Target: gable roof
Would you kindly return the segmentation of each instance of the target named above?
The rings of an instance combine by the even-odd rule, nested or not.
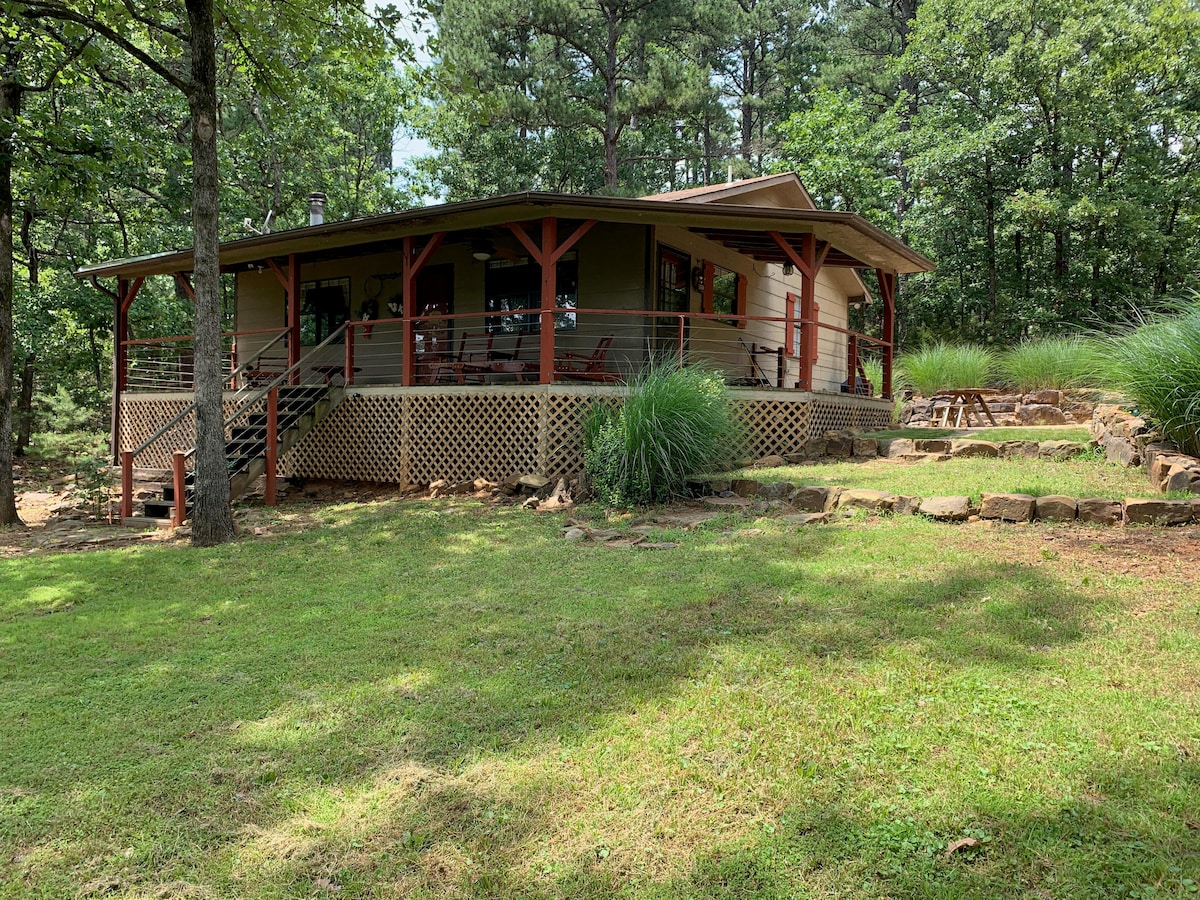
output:
[[[775,231],[790,239],[809,233],[832,247],[825,264],[881,269],[898,274],[932,271],[935,263],[858,215],[849,212],[750,205],[737,202],[677,202],[658,198],[640,199],[526,192],[445,204],[246,237],[220,244],[220,261],[226,270],[295,253],[309,258],[330,257],[354,247],[359,253],[384,251],[404,237],[530,221],[548,217],[633,224],[669,224],[681,226],[765,262],[783,263],[785,255],[769,235]],[[82,267],[75,273],[78,278],[136,277],[192,271],[192,250],[182,248],[146,256],[105,262]]]
[[[710,185],[645,196],[640,199],[650,200],[733,204],[768,208],[813,210],[817,207],[794,171],[780,174],[767,175],[720,184]]]

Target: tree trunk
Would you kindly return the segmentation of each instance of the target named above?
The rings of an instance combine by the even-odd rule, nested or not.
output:
[[[0,38],[0,157],[0,526],[22,525],[16,509],[13,470],[13,346],[14,263],[12,170],[14,149],[13,137],[20,110],[21,86],[18,80],[19,52],[13,38]]]
[[[212,0],[186,0],[190,28],[191,90],[188,98],[192,124],[192,218],[194,231],[195,355],[196,437],[195,470],[195,500],[192,515],[192,540],[197,547],[223,543],[235,535],[226,462],[222,398],[223,376],[221,372],[217,131],[216,42]]]
[[[30,443],[33,419],[32,404],[34,388],[35,373],[34,364],[36,355],[31,351],[26,357],[22,373],[21,388],[16,415],[17,427],[17,434],[14,455],[23,457]]]

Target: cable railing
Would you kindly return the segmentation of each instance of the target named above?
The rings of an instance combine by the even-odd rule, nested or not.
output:
[[[340,366],[324,365],[328,377],[338,377],[348,386],[396,385],[517,384],[556,382],[619,383],[654,359],[717,369],[733,386],[854,393],[860,396],[881,396],[886,378],[875,378],[868,387],[859,361],[873,357],[885,366],[891,350],[887,341],[829,323],[776,316],[687,313],[601,308],[559,308],[552,314],[555,326],[550,356],[544,360],[540,310],[458,313],[413,319],[411,333],[406,337],[404,318],[348,322]],[[414,349],[407,367],[404,350],[407,340]]]
[[[120,342],[125,356],[125,370],[124,391],[137,393],[174,392],[189,392],[194,389],[195,369],[194,335],[178,335],[166,337],[127,340]],[[275,335],[268,346],[274,346],[287,335],[287,329],[256,329],[222,333],[221,369],[232,373],[239,368],[239,354],[238,339],[254,336]],[[263,347],[253,355],[261,358]]]

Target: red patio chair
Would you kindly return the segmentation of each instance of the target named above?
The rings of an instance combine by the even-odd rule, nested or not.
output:
[[[614,337],[609,336],[600,339],[594,351],[590,356],[563,350],[554,360],[554,374],[568,379],[609,383],[621,381],[619,374],[606,371],[606,358]]]
[[[490,332],[482,333],[463,332],[457,357],[453,360],[439,363],[434,373],[433,382],[438,384],[444,376],[452,376],[457,383],[464,384],[468,374],[482,384],[491,370],[491,351],[494,337]]]

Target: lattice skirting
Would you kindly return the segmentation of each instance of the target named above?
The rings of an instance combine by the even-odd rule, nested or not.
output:
[[[165,395],[144,394],[124,395],[121,400],[119,445],[116,450],[134,449],[187,407],[193,401],[193,394],[174,393]],[[171,467],[173,452],[188,449],[195,443],[195,419],[192,413],[181,419],[159,440],[135,458],[134,463],[137,467],[167,469]],[[224,416],[232,415],[236,403],[230,398],[224,401]]]
[[[622,389],[576,390],[531,386],[481,391],[464,390],[398,389],[351,393],[281,460],[281,475],[390,483],[426,483],[439,479],[460,481],[477,478],[500,480],[512,474],[535,472],[554,478],[576,474],[582,463],[582,424],[588,409],[594,403],[619,404]],[[735,413],[743,428],[745,454],[756,456],[794,452],[809,438],[829,430],[887,425],[891,414],[890,405],[851,397],[747,391],[734,393]],[[189,403],[190,396],[159,398],[143,396],[122,398],[121,447],[134,447]],[[146,452],[136,465],[165,468],[170,465],[169,441],[161,441],[162,453]],[[195,426],[190,420],[179,424],[180,439],[190,439]]]

